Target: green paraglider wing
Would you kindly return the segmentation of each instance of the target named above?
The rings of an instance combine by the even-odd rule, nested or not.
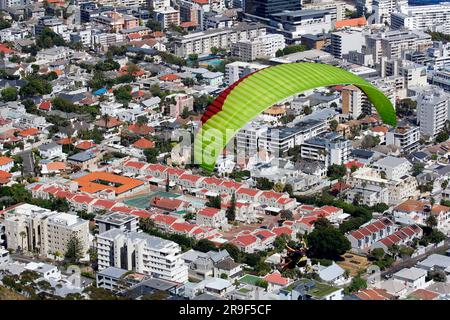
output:
[[[377,88],[360,77],[340,68],[325,64],[311,63],[293,63],[273,66],[260,70],[241,79],[222,92],[206,110],[202,118],[202,125],[197,134],[194,143],[194,160],[207,170],[213,170],[217,159],[222,150],[238,131],[254,118],[268,108],[280,101],[303,91],[319,87],[338,85],[354,85],[363,91],[378,112],[383,122],[392,126],[396,126],[396,116],[394,107],[388,98]]]

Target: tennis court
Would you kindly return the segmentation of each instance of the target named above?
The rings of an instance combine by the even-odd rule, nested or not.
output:
[[[142,209],[144,209],[148,208],[151,199],[156,196],[166,198],[176,198],[180,196],[180,195],[168,192],[160,191],[155,191],[157,192],[149,193],[151,194],[137,196],[123,201],[124,204]]]

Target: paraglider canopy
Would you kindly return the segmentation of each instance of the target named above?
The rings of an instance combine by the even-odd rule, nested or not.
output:
[[[206,169],[212,171],[218,157],[224,148],[237,132],[250,121],[265,110],[278,102],[303,91],[319,87],[352,84],[362,90],[377,110],[383,122],[392,126],[396,126],[396,114],[391,102],[385,95],[374,86],[358,76],[340,68],[324,64],[302,62],[278,65],[259,70],[239,80],[222,92],[206,110],[202,118],[202,125],[198,132],[194,142],[194,152],[195,162],[199,164]]]

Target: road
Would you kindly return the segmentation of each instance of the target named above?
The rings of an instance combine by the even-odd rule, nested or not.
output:
[[[19,154],[21,157],[23,161],[24,174],[30,174],[34,175],[34,156],[30,149],[29,151],[25,151]]]
[[[447,238],[444,245],[440,247],[431,250],[423,254],[413,258],[404,259],[401,261],[395,264],[390,268],[389,269],[382,272],[381,271],[381,276],[384,277],[388,275],[391,275],[395,273],[404,268],[408,268],[413,266],[419,261],[424,259],[430,255],[434,253],[439,252],[443,250],[447,250],[449,247],[449,241]]]

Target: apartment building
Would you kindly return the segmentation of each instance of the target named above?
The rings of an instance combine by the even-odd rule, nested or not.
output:
[[[431,83],[447,91],[450,91],[450,67],[448,67],[444,66],[442,70],[435,71],[432,75],[431,79]]]
[[[255,63],[251,63],[239,61],[234,62],[230,63],[225,66],[225,82],[228,86],[237,81],[241,78],[254,72],[268,67],[268,65],[264,65]]]
[[[175,9],[172,7],[164,7],[162,8],[156,9],[153,11],[153,15],[154,19],[160,23],[163,29],[166,29],[172,25],[178,26],[180,23],[180,14],[179,10]]]
[[[134,232],[139,232],[139,217],[134,215],[127,214],[118,212],[113,212],[108,214],[102,215],[98,215],[95,217],[95,221],[98,227],[99,233],[103,233],[112,229],[118,229],[123,231]]]
[[[341,165],[349,159],[350,152],[352,148],[351,146],[351,142],[335,132],[330,132],[328,133],[324,133],[307,140],[301,144],[301,158],[306,159],[315,160],[323,162],[328,166],[335,164]]]
[[[188,267],[181,257],[181,249],[179,245],[174,242],[149,235],[144,233],[130,232],[125,232],[119,229],[112,229],[97,235],[98,263],[100,271],[110,267],[115,267],[128,270],[133,270],[137,272],[166,280],[184,283],[188,281]]]
[[[67,245],[72,236],[76,236],[80,241],[83,247],[83,253],[86,253],[89,248],[89,222],[71,214],[53,212],[53,211],[29,204],[21,204],[5,212],[5,218],[4,225],[8,249],[17,250],[22,249],[29,252],[37,252],[43,256],[50,256],[56,253],[63,254],[67,249]]]
[[[398,12],[393,12],[391,15],[391,28],[398,29],[404,28],[412,30],[420,30],[424,31],[431,30],[446,33],[450,33],[450,4],[445,2],[441,2],[437,4],[423,5],[406,5],[399,6]]]
[[[57,213],[57,214],[50,216],[44,225],[43,233],[44,235],[44,241],[47,242],[46,249],[48,255],[58,253],[62,255],[66,252],[69,241],[74,236],[80,240],[82,247],[82,252],[84,255],[88,251],[90,246],[89,237],[89,221],[79,218],[76,215],[64,213]]]
[[[181,57],[186,57],[190,54],[194,54],[203,55],[211,53],[211,48],[222,48],[228,50],[232,49],[230,44],[245,40],[253,40],[258,37],[266,34],[266,29],[264,25],[257,23],[240,23],[233,27],[214,30],[214,29],[204,31],[194,32],[187,35],[180,36],[174,40],[174,54]]]
[[[261,132],[261,135],[258,141],[258,145],[259,149],[281,154],[288,151],[289,149],[299,145],[303,145],[307,141],[323,133],[327,130],[327,125],[325,121],[315,120],[307,120],[296,124],[294,127],[288,127],[268,128],[266,132]]]
[[[170,7],[171,3],[171,0],[147,0],[147,3],[149,7],[155,10],[155,9],[159,9],[167,7]]]
[[[394,128],[390,129],[386,134],[386,145],[394,145],[400,148],[401,152],[408,153],[408,154],[414,151],[419,147],[420,135],[420,131],[419,127],[413,125],[407,124],[401,124]]]
[[[260,36],[253,40],[246,40],[240,41],[231,45],[231,49],[232,55],[239,57],[243,61],[253,61],[259,58],[264,58],[275,57],[278,50],[285,48],[285,43],[283,35],[279,34],[265,34],[267,35]]]
[[[432,44],[431,37],[429,34],[416,30],[392,30],[386,31],[380,30],[366,36],[366,45],[363,52],[372,54],[375,63],[380,63],[382,57],[386,57],[389,59],[397,59],[402,58],[402,52],[419,52],[426,51]]]
[[[375,13],[375,22],[381,24],[387,23],[390,24],[390,22],[391,14],[395,11],[397,4],[398,0],[373,0],[372,5],[373,9]]]
[[[407,175],[402,176],[400,180],[390,180],[386,178],[382,178],[379,172],[373,168],[363,167],[354,172],[348,182],[353,188],[371,189],[371,186],[375,186],[388,189],[388,205],[394,205],[400,203],[405,200],[419,195],[417,179],[413,176]]]
[[[276,29],[276,32],[282,34],[285,38],[288,44],[301,43],[301,36],[307,34],[317,34],[326,33],[332,30],[333,27],[331,10],[297,10],[295,11],[283,11],[272,15],[270,22],[271,26]]]
[[[362,113],[363,109],[363,94],[360,89],[353,85],[349,85],[342,88],[341,92],[342,100],[342,115],[349,117],[353,119],[357,119]]]
[[[412,169],[412,164],[405,158],[400,158],[389,156],[381,159],[375,162],[372,166],[373,168],[382,178],[392,180],[402,180],[403,177],[409,175]]]
[[[342,1],[329,1],[323,0],[321,1],[312,1],[309,3],[305,3],[305,0],[302,4],[302,10],[329,10],[331,16],[331,20],[334,24],[337,20],[338,21],[344,20],[346,18],[345,11],[346,7],[346,3]]]
[[[343,56],[348,54],[352,51],[361,52],[363,46],[365,42],[365,38],[362,29],[353,29],[349,30],[346,30],[334,32],[331,33],[331,53],[334,57],[338,58],[342,58]]]
[[[417,95],[417,120],[419,124],[421,134],[431,138],[435,137],[438,134],[445,128],[445,124],[448,119],[448,106],[449,98],[443,90],[438,88],[420,90]]]

